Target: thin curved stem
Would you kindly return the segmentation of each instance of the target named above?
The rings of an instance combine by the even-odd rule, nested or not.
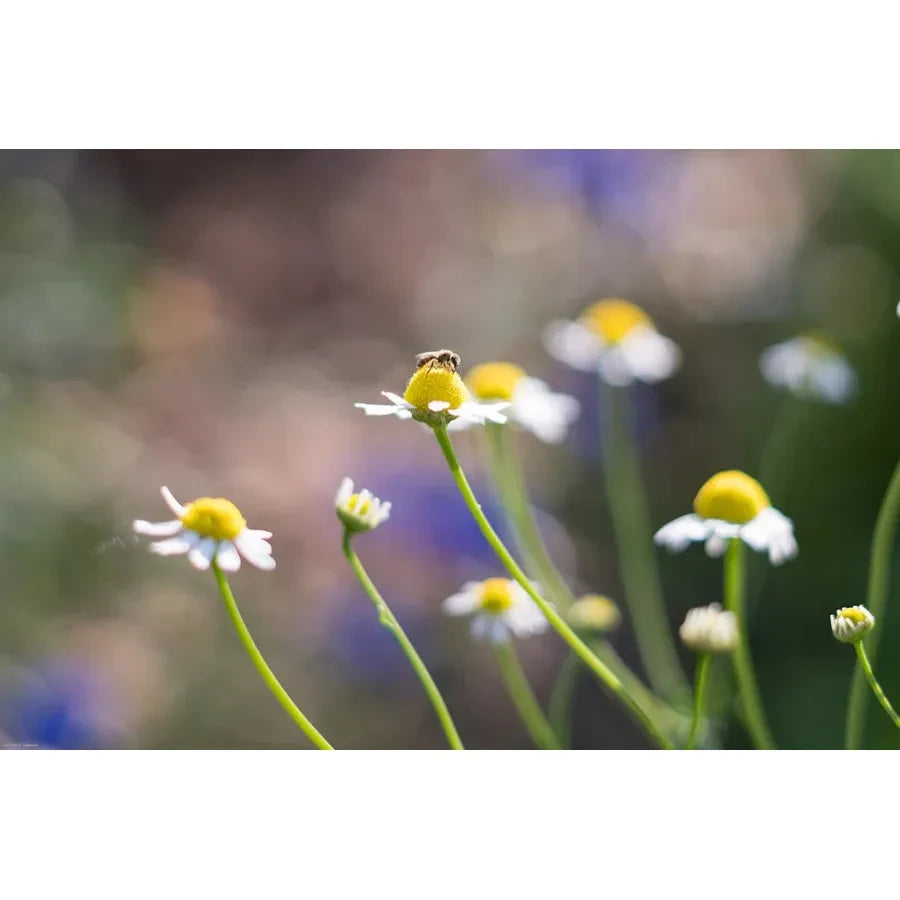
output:
[[[633,432],[632,413],[627,389],[608,385],[601,380],[601,401],[606,420],[601,430],[604,483],[615,535],[625,595],[641,658],[650,683],[656,692],[667,698],[689,696],[689,686],[681,667],[671,629],[666,615],[656,557],[653,546],[647,497],[641,473],[640,459]]]
[[[509,573],[535,602],[552,626],[591,670],[612,693],[618,696],[649,735],[666,749],[672,749],[672,744],[666,736],[661,733],[645,709],[627,691],[622,681],[587,646],[556,611],[535,589],[521,568],[509,552],[485,516],[458,461],[445,426],[438,426],[433,429],[458,488],[470,512],[490,545]]]
[[[529,734],[539,749],[550,750],[562,749],[531,688],[511,641],[511,639],[495,644],[495,653],[500,670],[510,696]]]
[[[875,676],[863,645],[863,641],[857,641],[854,645],[862,671],[872,690],[879,702],[896,727],[900,728],[900,717],[893,708]]]
[[[574,693],[581,668],[581,662],[578,656],[570,650],[565,657],[553,685],[548,703],[548,717],[553,731],[562,748],[570,749],[572,742],[572,704]]]
[[[214,559],[211,566],[228,613],[242,644],[261,677],[283,708],[314,745],[321,750],[333,750],[334,748],[311,723],[293,701],[277,679],[254,642],[237,606],[235,599],[225,576]]]
[[[361,585],[378,612],[380,624],[387,628],[394,636],[409,660],[434,708],[451,748],[455,750],[465,750],[450,713],[431,675],[394,615],[376,588],[351,545],[351,532],[345,530],[342,545],[344,554]]]
[[[760,749],[774,749],[774,744],[766,720],[750,656],[744,608],[745,585],[743,544],[740,539],[732,538],[726,553],[724,567],[724,595],[726,608],[733,612],[738,622],[739,640],[733,656],[736,677],[747,726],[755,745]]]
[[[702,718],[705,701],[711,663],[711,654],[703,652],[698,659],[695,684],[693,718],[685,749],[695,749],[696,739]]]
[[[898,461],[882,502],[874,530],[871,548],[866,606],[881,626],[883,622],[888,596],[891,555],[900,513],[900,461]],[[861,744],[864,727],[867,696],[864,673],[858,668],[854,672],[849,699],[845,733],[847,749],[858,749]],[[876,661],[882,627],[868,633],[866,642],[872,663]]]

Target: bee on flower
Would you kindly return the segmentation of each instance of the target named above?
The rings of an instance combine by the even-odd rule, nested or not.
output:
[[[839,609],[830,616],[831,629],[834,637],[839,641],[845,643],[855,643],[863,639],[865,635],[875,627],[875,617],[863,604]]]
[[[637,305],[621,299],[603,299],[589,306],[576,321],[565,320],[549,323],[544,332],[545,347],[552,356],[578,370],[597,371],[606,382],[615,386],[625,386],[636,380],[653,383],[670,377],[680,364],[681,355],[676,343],[658,333],[650,317]]]
[[[276,566],[269,540],[272,536],[271,532],[249,528],[238,508],[229,499],[201,497],[184,506],[177,501],[166,486],[160,489],[164,500],[176,518],[165,522],[134,521],[132,527],[136,533],[165,539],[150,543],[149,548],[151,552],[164,556],[185,554],[196,569],[206,570],[214,560],[222,571],[233,572],[240,568],[242,558],[262,570],[272,570]]]
[[[773,507],[765,491],[758,481],[743,472],[731,470],[717,473],[703,485],[694,500],[694,513],[682,516],[670,522],[657,531],[654,537],[655,542],[674,552],[683,551],[691,542],[704,541],[707,554],[712,557],[723,556],[731,539],[739,539],[758,552],[768,552],[770,563],[778,565],[794,557],[798,550],[791,520]]]
[[[354,483],[349,477],[345,477],[340,484],[335,499],[335,509],[338,517],[348,531],[355,532],[361,532],[374,529],[389,518],[391,507],[390,501],[382,501],[372,495],[370,491],[364,490],[354,493]]]
[[[390,404],[355,403],[355,406],[371,416],[394,416],[400,419],[413,419],[433,427],[446,425],[453,421],[461,421],[473,425],[483,425],[487,421],[503,424],[508,420],[502,411],[511,405],[508,401],[496,403],[481,403],[473,401],[459,373],[460,356],[452,350],[442,349],[418,354],[416,358],[417,365],[402,396],[386,391],[381,392]]]
[[[581,403],[575,398],[565,394],[553,392],[544,381],[530,376],[518,365],[508,362],[488,362],[473,367],[464,380],[471,395],[479,402],[507,402],[511,405],[504,411],[511,421],[529,431],[541,440],[550,443],[559,443],[565,439],[570,426],[578,417]],[[472,419],[458,419],[450,424],[449,431],[471,428]]]
[[[836,404],[847,403],[857,391],[857,377],[853,368],[835,344],[825,336],[818,334],[805,334],[767,348],[760,356],[759,363],[762,375],[773,386],[787,390],[797,397],[813,399]]]
[[[471,632],[477,638],[484,638],[496,643],[502,643],[508,640],[510,634],[521,637],[544,632],[548,626],[547,620],[538,607],[519,584],[512,580],[496,577],[480,582],[473,581],[465,583],[458,592],[446,598],[442,606],[446,614],[456,616],[472,615]]]

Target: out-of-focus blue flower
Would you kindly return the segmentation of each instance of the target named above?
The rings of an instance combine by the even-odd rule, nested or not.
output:
[[[57,662],[40,671],[31,673],[6,701],[2,715],[3,729],[14,742],[25,745],[37,744],[41,747],[55,749],[102,749],[107,743],[99,723],[105,691],[101,679],[87,667]]]

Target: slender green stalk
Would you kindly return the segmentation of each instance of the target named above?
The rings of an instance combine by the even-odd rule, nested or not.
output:
[[[692,722],[685,749],[695,749],[696,739],[702,717],[709,677],[709,673],[711,662],[711,654],[703,653],[698,658],[694,694],[694,705]]]
[[[550,750],[562,749],[530,686],[511,641],[507,640],[495,645],[495,652],[501,673],[512,700],[529,734],[539,749]]]
[[[860,666],[868,683],[879,702],[895,725],[900,729],[900,718],[892,706],[876,678],[862,642],[861,640],[854,643]]]
[[[724,563],[724,594],[726,608],[733,612],[738,622],[739,634],[738,645],[733,655],[736,678],[747,726],[755,745],[760,749],[774,749],[774,743],[768,728],[750,656],[744,608],[745,589],[743,541],[735,538],[730,540]]]
[[[573,697],[579,674],[581,670],[581,662],[578,656],[570,650],[564,659],[553,685],[548,703],[548,717],[553,731],[562,747],[566,749],[571,748],[572,738],[571,718]]]
[[[350,531],[345,530],[342,546],[345,555],[358,580],[375,607],[379,615],[379,622],[392,633],[410,662],[434,708],[451,748],[455,750],[463,750],[464,748],[448,709],[433,679],[396,618],[381,596],[352,547],[351,541],[352,535]]]
[[[625,595],[637,640],[639,653],[651,685],[656,692],[667,698],[689,696],[689,686],[682,670],[666,614],[653,544],[648,504],[640,469],[640,459],[633,432],[632,414],[627,389],[610,386],[601,380],[601,415],[605,413],[606,420],[601,429],[604,482],[615,534]]]
[[[293,701],[277,679],[254,642],[243,619],[226,578],[215,560],[212,561],[212,567],[223,601],[240,640],[261,677],[283,708],[316,747],[321,750],[334,750],[332,746],[319,732],[306,717]]]
[[[900,511],[900,461],[895,468],[882,502],[874,530],[870,558],[866,606],[881,626],[887,605],[891,557]],[[845,733],[847,749],[859,749],[864,728],[867,697],[864,674],[858,667],[854,673],[849,700]],[[876,660],[882,627],[868,633],[866,642],[873,665]]]
[[[672,744],[665,735],[661,733],[648,713],[626,689],[622,681],[587,646],[556,611],[535,589],[521,568],[511,555],[485,516],[458,461],[445,427],[439,425],[433,429],[458,488],[473,517],[493,550],[511,575],[534,601],[557,632],[612,693],[618,696],[651,737],[666,749],[672,749]]]

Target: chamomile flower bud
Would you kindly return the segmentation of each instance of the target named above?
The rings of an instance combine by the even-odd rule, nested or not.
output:
[[[272,536],[271,532],[248,528],[245,520],[236,506],[228,499],[204,497],[199,498],[184,506],[177,501],[167,487],[162,487],[161,492],[165,501],[177,518],[169,521],[154,523],[143,520],[135,520],[132,527],[136,533],[166,539],[150,543],[149,550],[163,556],[187,554],[190,562],[196,569],[207,570],[213,559],[223,571],[233,572],[240,568],[241,557],[258,568],[268,570],[276,568],[271,546],[268,541]]]
[[[733,651],[737,646],[739,638],[737,619],[732,612],[722,610],[720,604],[714,603],[708,606],[695,608],[689,610],[684,621],[679,630],[679,636],[684,644],[698,653],[727,653]]]
[[[585,371],[597,371],[603,379],[611,385],[624,386],[635,380],[653,383],[667,378],[678,368],[681,356],[679,349],[675,343],[659,334],[649,316],[637,305],[621,299],[608,298],[599,301],[588,307],[577,321],[556,321],[547,326],[544,333],[545,346],[551,355],[574,368]]]
[[[515,581],[502,578],[490,578],[480,582],[466,582],[459,592],[447,598],[443,604],[444,613],[455,616],[472,615],[471,633],[477,638],[484,638],[496,643],[502,643],[508,640],[510,633],[518,637],[544,632],[548,626],[547,619],[525,590]]]
[[[615,602],[606,596],[594,594],[588,594],[576,600],[569,608],[567,612],[567,618],[570,624],[578,631],[587,632],[604,633],[615,629],[621,623],[621,614]]]
[[[460,360],[457,354],[449,350],[440,350],[418,354],[417,367],[410,378],[403,396],[382,390],[382,395],[389,400],[390,404],[377,404],[355,403],[355,407],[363,409],[366,415],[379,416],[394,416],[400,419],[413,419],[433,427],[446,425],[454,421],[483,425],[487,421],[504,424],[508,418],[501,411],[511,406],[507,400],[497,403],[480,403],[473,401],[458,372]]]
[[[857,390],[857,377],[853,368],[833,342],[821,334],[805,334],[772,346],[765,350],[760,357],[760,369],[765,379],[775,387],[782,388],[799,397],[815,399],[837,404],[848,402]]]
[[[507,402],[512,405],[505,412],[514,423],[528,430],[541,440],[550,443],[558,443],[564,440],[570,426],[578,416],[580,409],[579,400],[566,394],[553,392],[543,380],[528,376],[522,368],[510,362],[489,362],[475,366],[466,377],[465,383],[472,396],[479,402]],[[460,419],[450,424],[450,430],[460,430],[471,427],[471,421]]]
[[[679,517],[659,529],[654,536],[655,542],[674,552],[681,552],[693,541],[703,541],[708,555],[714,557],[723,556],[731,539],[739,539],[758,552],[767,551],[772,564],[777,565],[796,556],[798,549],[791,520],[773,507],[765,491],[758,481],[740,471],[732,470],[717,473],[703,485],[694,500],[694,513]]]
[[[369,491],[365,490],[354,492],[354,484],[350,478],[346,477],[340,483],[335,499],[335,508],[337,516],[347,529],[352,532],[361,532],[374,529],[389,518],[391,506],[391,502],[384,502],[373,496]]]
[[[839,609],[830,616],[831,629],[834,637],[839,641],[845,643],[855,643],[861,640],[875,626],[875,618],[865,606],[861,605]]]

